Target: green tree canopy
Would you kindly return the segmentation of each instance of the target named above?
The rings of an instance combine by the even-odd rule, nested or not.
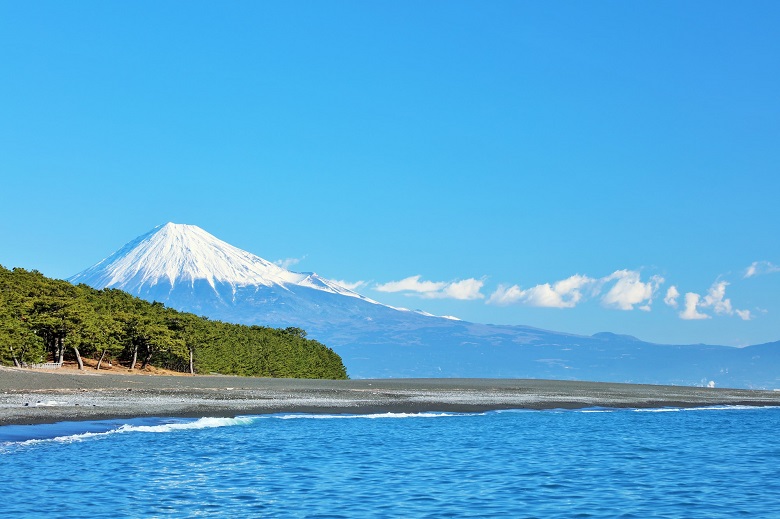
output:
[[[150,303],[115,289],[96,290],[86,285],[73,285],[64,281],[47,278],[38,272],[17,268],[10,270],[0,266],[0,363],[17,364],[74,359],[82,366],[82,356],[101,361],[106,358],[122,363],[130,369],[136,369],[139,359],[143,368],[149,365],[191,373],[216,373],[254,376],[345,379],[347,375],[340,357],[329,348],[316,341],[307,339],[304,329],[291,326],[283,330],[259,326],[246,326],[215,321],[171,309],[158,302]]]

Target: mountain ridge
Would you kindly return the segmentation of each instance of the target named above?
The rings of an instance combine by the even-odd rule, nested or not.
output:
[[[380,304],[320,276],[313,272],[298,273],[287,270],[260,257],[226,243],[194,225],[169,223],[159,226],[131,241],[105,259],[68,279],[72,282],[104,287],[119,287],[131,293],[160,284],[168,284],[172,290],[177,284],[188,281],[192,287],[199,280],[204,280],[217,292],[216,284],[228,284],[235,290],[240,287],[253,286],[279,287],[286,289],[288,285],[298,285],[358,298]]]
[[[384,305],[312,273],[294,273],[220,240],[195,226],[167,223],[135,239],[104,260],[69,279],[99,288],[118,288],[148,300],[162,302],[171,307],[228,322],[285,328],[291,326],[305,329],[311,337],[333,348],[342,358],[352,378],[423,377],[550,378],[573,380],[689,385],[725,385],[731,387],[780,388],[780,342],[757,347],[738,348],[716,345],[662,345],[645,342],[632,336],[603,332],[591,336],[563,333],[521,325],[491,325],[451,319]]]

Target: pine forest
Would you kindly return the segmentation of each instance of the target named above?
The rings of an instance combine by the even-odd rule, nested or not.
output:
[[[21,366],[41,363],[70,361],[85,369],[84,359],[91,359],[95,368],[117,363],[130,370],[140,370],[150,366],[194,374],[224,374],[268,377],[346,379],[347,373],[341,359],[333,350],[314,340],[307,339],[305,330],[295,327],[280,329],[232,324],[177,311],[157,302],[148,302],[116,289],[96,290],[84,284],[74,285],[65,281],[47,278],[38,272],[17,268],[10,270],[0,266],[0,363]]]

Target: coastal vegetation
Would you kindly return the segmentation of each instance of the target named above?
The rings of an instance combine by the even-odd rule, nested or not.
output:
[[[168,308],[160,302],[148,302],[116,289],[97,290],[83,284],[74,285],[65,281],[47,278],[38,272],[17,268],[10,270],[0,266],[0,362],[6,365],[16,365],[73,360],[84,370],[84,358],[94,359],[97,370],[107,362],[118,362],[132,371],[150,366],[191,373],[212,373],[273,377],[345,379],[347,374],[341,359],[333,350],[318,342],[307,338],[304,330],[292,327],[283,329],[225,323]]]

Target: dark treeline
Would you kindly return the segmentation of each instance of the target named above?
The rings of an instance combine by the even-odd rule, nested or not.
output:
[[[83,370],[83,358],[95,359],[98,370],[103,362],[119,362],[130,369],[144,368],[148,365],[184,372],[232,374],[252,376],[347,379],[342,359],[329,348],[316,341],[305,338],[306,333],[298,328],[279,329],[224,323],[167,308],[161,303],[150,303],[115,289],[96,290],[86,285],[74,285],[65,281],[46,278],[41,273],[17,268],[10,270],[0,267],[0,362],[7,365],[75,360]]]

